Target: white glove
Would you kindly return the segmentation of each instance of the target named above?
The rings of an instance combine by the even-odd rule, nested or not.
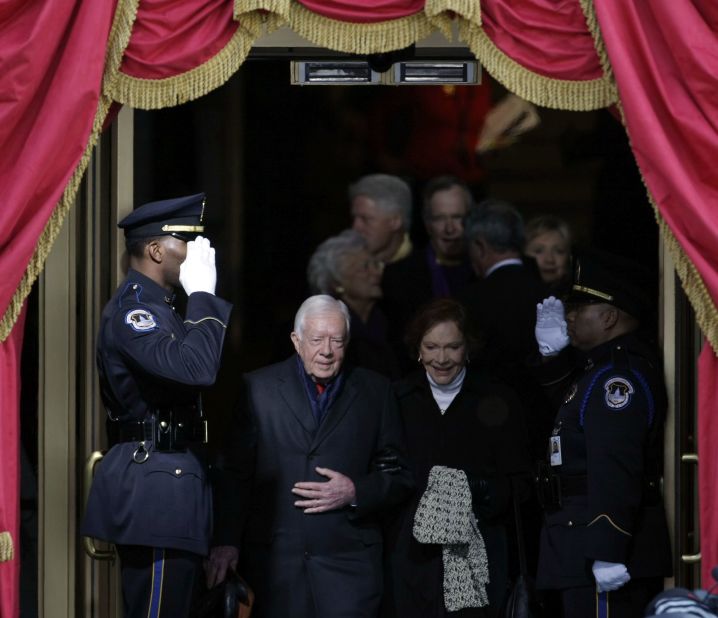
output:
[[[591,567],[596,581],[596,585],[598,592],[613,591],[618,589],[628,582],[631,578],[625,565],[621,563],[615,563],[596,560]]]
[[[569,344],[570,339],[567,333],[567,324],[565,320],[563,303],[554,297],[550,296],[542,302],[537,304],[537,317],[535,330],[535,334],[541,356],[554,356]]]
[[[215,295],[216,282],[215,249],[211,247],[209,239],[198,236],[195,240],[187,242],[187,251],[185,261],[181,264],[179,279],[182,286],[188,296],[195,292],[206,292]]]

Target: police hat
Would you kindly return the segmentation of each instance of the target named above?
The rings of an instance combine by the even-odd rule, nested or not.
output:
[[[607,303],[617,307],[634,317],[641,319],[650,313],[656,301],[651,302],[651,295],[655,288],[655,278],[647,269],[625,258],[611,254],[592,252],[578,256],[575,260],[572,288],[565,300],[567,304]]]
[[[147,238],[166,235],[172,235],[185,240],[191,240],[204,232],[203,218],[205,199],[205,193],[198,194],[148,203],[137,208],[119,222],[118,226],[124,230],[126,239]]]

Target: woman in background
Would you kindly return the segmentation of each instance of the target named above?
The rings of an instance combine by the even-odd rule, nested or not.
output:
[[[545,215],[533,219],[527,223],[525,230],[526,239],[524,253],[535,259],[542,279],[547,286],[549,294],[558,295],[567,291],[570,284],[571,272],[571,233],[567,223],[560,218],[550,215]]]
[[[369,253],[366,242],[356,231],[349,229],[322,242],[311,257],[307,269],[308,283],[313,293],[329,294],[343,301],[349,307],[351,320],[349,345],[346,359],[352,364],[374,370],[390,378],[399,378],[399,364],[391,347],[387,342],[387,327],[386,318],[377,305],[382,296],[381,279],[384,265]]]
[[[497,616],[508,586],[508,567],[506,522],[509,516],[515,479],[523,479],[515,486],[524,488],[530,469],[526,439],[519,402],[514,392],[484,373],[471,371],[469,367],[470,351],[475,352],[464,307],[453,299],[437,299],[422,308],[408,327],[407,341],[419,364],[417,371],[395,385],[407,443],[408,457],[417,488],[414,497],[403,506],[390,527],[387,540],[388,584],[385,615],[399,618],[486,617]],[[427,480],[434,465],[465,472],[471,494],[471,506],[485,544],[490,580],[487,588],[489,607],[470,607],[452,612],[447,611],[443,585],[444,579],[443,545],[417,542],[413,534],[417,506],[427,488]]]

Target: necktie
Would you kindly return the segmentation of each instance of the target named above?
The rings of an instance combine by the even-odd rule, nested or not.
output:
[[[315,383],[316,393],[317,391],[317,397],[313,406],[312,406],[315,419],[318,427],[321,424],[326,406],[326,402],[324,401],[322,396],[326,390],[327,386],[326,384]]]

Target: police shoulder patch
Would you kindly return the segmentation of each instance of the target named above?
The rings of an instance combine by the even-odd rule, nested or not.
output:
[[[616,410],[622,409],[629,405],[631,398],[635,391],[633,386],[630,381],[623,377],[619,376],[615,376],[607,380],[604,385],[606,405],[611,409]]]
[[[146,332],[157,328],[157,323],[153,315],[149,312],[143,309],[132,309],[125,316],[124,322],[137,332]]]

